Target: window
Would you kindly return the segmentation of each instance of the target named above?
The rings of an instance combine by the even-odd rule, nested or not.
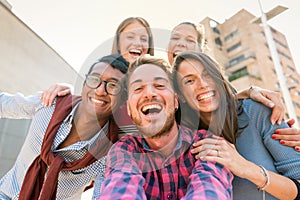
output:
[[[295,69],[288,65],[287,68],[289,71],[295,72]]]
[[[227,49],[227,53],[228,53],[241,46],[241,42],[238,42],[238,43],[232,46]]]
[[[290,77],[291,81],[292,82],[298,84],[299,84],[299,81],[296,79],[292,77]]]
[[[287,46],[274,38],[273,40],[274,40],[276,44],[286,49],[289,48]]]
[[[216,27],[215,28],[214,26],[213,30],[215,33],[220,34],[219,28],[218,30]]]
[[[293,102],[294,107],[296,108],[300,108],[300,104],[296,102]]]
[[[232,38],[236,35],[238,34],[238,30],[236,30],[234,31],[228,35],[224,38],[226,42],[227,41],[230,40]]]
[[[218,37],[216,38],[215,39],[215,43],[220,46],[222,46],[222,42],[220,38]]]
[[[237,64],[238,63],[244,60],[245,60],[245,56],[243,55],[240,56],[229,61],[228,67],[230,67]]]
[[[247,66],[246,66],[242,68],[234,72],[233,72],[231,76],[229,76],[228,80],[231,82],[232,81],[247,75],[249,75],[247,68]]]
[[[289,57],[289,56],[282,52],[278,50],[277,49],[278,54],[279,54],[290,60],[292,59]]]

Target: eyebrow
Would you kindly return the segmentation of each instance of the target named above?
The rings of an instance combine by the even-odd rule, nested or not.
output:
[[[186,78],[195,76],[193,74],[190,74],[186,75],[179,80],[181,81]]]
[[[163,77],[156,77],[155,76],[154,81],[162,80],[166,80],[164,81],[169,82],[169,80],[167,78]],[[134,81],[129,84],[130,85],[134,85],[132,84],[143,82],[143,80],[142,79],[138,79]]]
[[[106,81],[109,80],[113,80],[117,82],[121,82],[120,81],[121,78],[109,77],[110,78],[106,79]],[[101,80],[102,78],[101,79],[102,74],[96,73],[90,73],[90,75],[92,75],[100,77]]]

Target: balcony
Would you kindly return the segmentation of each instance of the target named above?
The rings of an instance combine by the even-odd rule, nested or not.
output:
[[[250,54],[245,54],[238,57],[229,61],[229,62],[226,67],[226,71],[230,72],[228,73],[232,73],[236,71],[237,71],[245,66],[252,64],[254,62],[256,62],[256,57],[254,53],[248,53]]]

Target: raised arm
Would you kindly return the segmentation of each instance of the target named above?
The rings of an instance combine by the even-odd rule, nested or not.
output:
[[[2,92],[1,94],[0,92],[0,118],[22,119],[28,119],[32,118],[39,106],[42,106],[40,98],[40,93],[35,94],[37,95],[25,96],[21,93],[11,94]]]
[[[132,157],[132,153],[129,152],[115,146],[114,144],[108,154],[107,159],[107,168],[106,172],[105,179],[101,187],[100,199],[127,199],[138,200],[147,199],[145,193],[144,188],[145,180],[137,166],[135,162],[136,159]]]
[[[187,193],[183,199],[189,200],[194,199],[233,199],[232,186],[232,182],[233,176],[229,169],[223,166],[219,165],[214,162],[208,161],[197,160],[194,168],[192,173],[189,178],[190,181],[188,185]]]
[[[256,86],[252,86],[249,88],[247,88],[238,92],[237,94],[237,98],[240,99],[250,98],[253,100],[261,103],[268,107],[272,108],[273,109],[272,114],[270,118],[272,124],[276,124],[274,123],[280,124],[284,118],[285,110],[284,103],[282,102],[280,93],[261,88]]]

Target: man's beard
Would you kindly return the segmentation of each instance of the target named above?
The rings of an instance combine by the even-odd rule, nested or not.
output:
[[[170,114],[165,117],[165,122],[163,126],[159,126],[162,127],[158,130],[155,130],[160,127],[154,127],[150,125],[150,126],[145,128],[145,127],[142,126],[142,119],[138,117],[134,117],[131,115],[132,120],[133,120],[138,130],[145,136],[149,138],[158,138],[162,136],[167,135],[172,128],[175,122],[175,112],[172,110],[169,111]]]

